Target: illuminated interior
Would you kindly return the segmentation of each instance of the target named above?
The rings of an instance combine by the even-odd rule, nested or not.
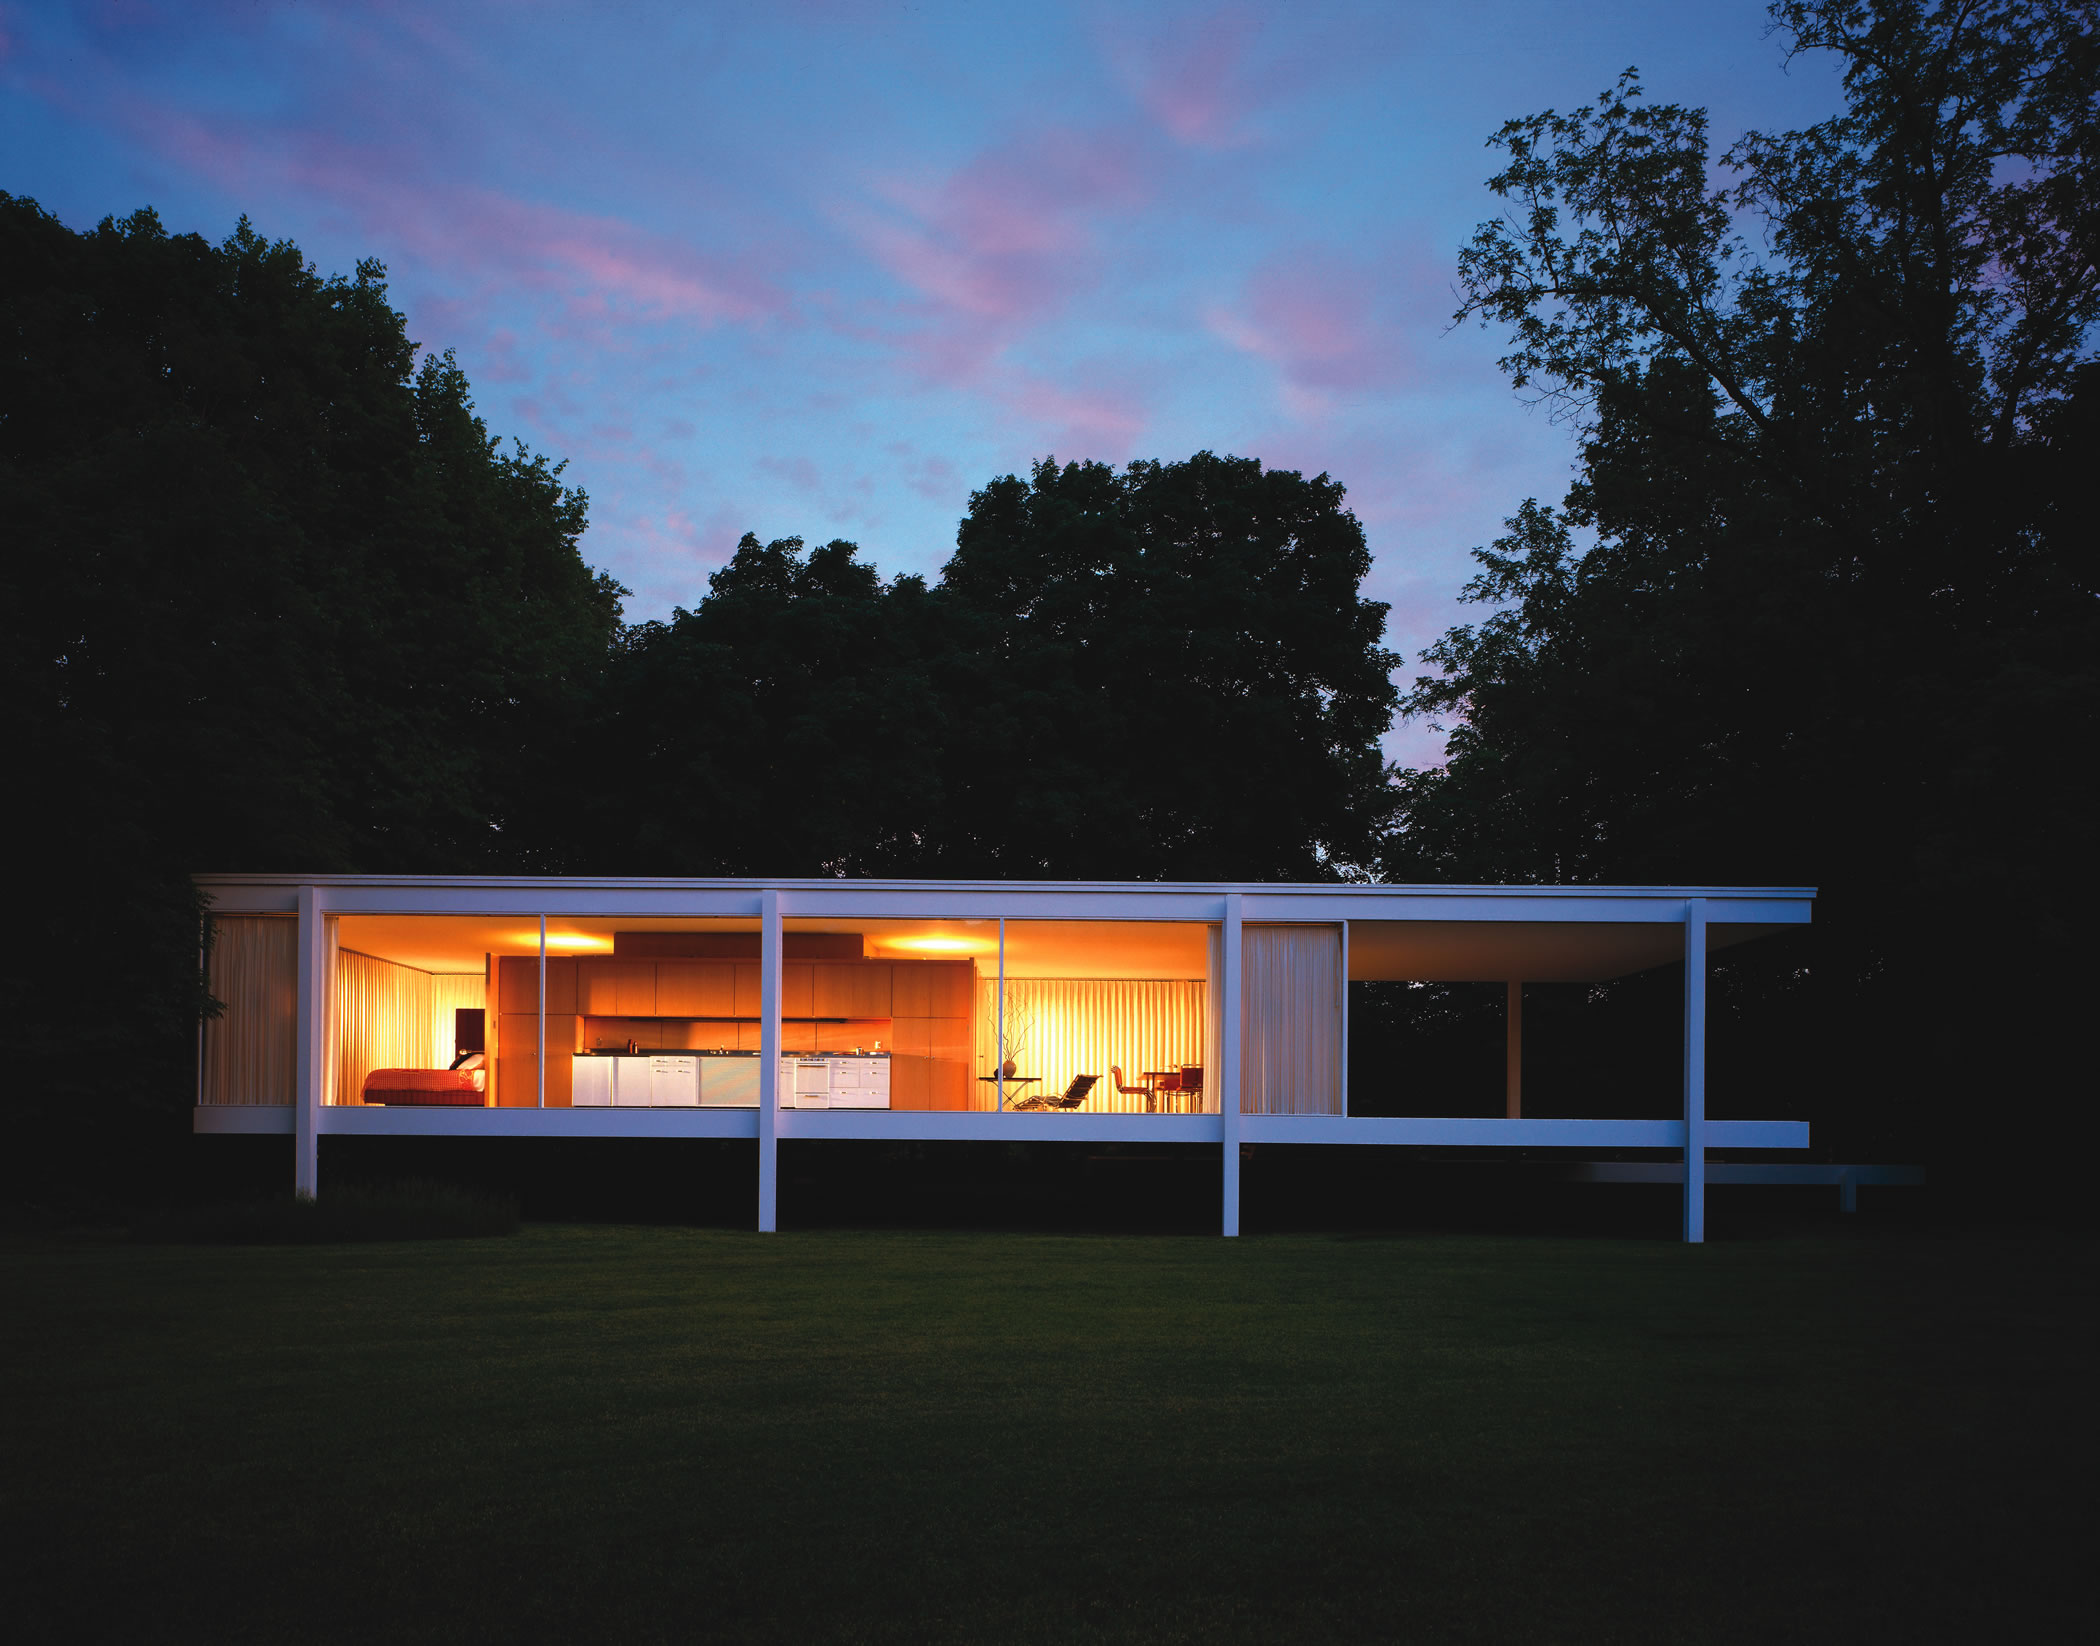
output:
[[[1182,921],[791,920],[783,922],[779,1088],[784,1106],[1093,1113],[1215,1113],[1216,928]],[[762,1019],[757,918],[548,918],[543,941],[537,918],[347,915],[329,917],[329,1016],[326,1103],[540,1108],[754,1105]],[[284,920],[234,918],[219,923],[212,975],[229,1014],[206,1033],[206,1102],[281,1102],[290,1085],[292,943]],[[1340,1017],[1323,1003],[1339,993],[1339,928],[1252,938],[1248,1023],[1303,1024],[1278,1066],[1319,1070],[1312,1081],[1263,1097],[1260,1032],[1249,1041],[1252,1101],[1281,1112],[1332,1112],[1339,1095]],[[1304,992],[1322,964],[1336,975],[1326,994]]]

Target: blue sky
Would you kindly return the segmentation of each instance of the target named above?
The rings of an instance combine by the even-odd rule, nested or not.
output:
[[[76,228],[150,203],[172,229],[222,238],[242,212],[332,273],[377,256],[420,344],[456,350],[492,430],[560,458],[593,499],[586,554],[634,590],[630,618],[693,604],[740,534],[854,539],[884,572],[938,570],[972,489],[1041,458],[1177,458],[1207,448],[1342,480],[1376,556],[1369,593],[1394,605],[1388,641],[1410,656],[1454,620],[1467,557],[1526,496],[1559,497],[1572,453],[1567,432],[1519,403],[1495,367],[1499,337],[1449,326],[1456,250],[1494,204],[1486,139],[1505,118],[1585,101],[1637,63],[1653,97],[1709,107],[1718,149],[1745,127],[1801,126],[1836,110],[1839,90],[1827,62],[1783,63],[1758,2],[1219,6],[763,4],[681,5],[125,3],[0,3],[0,188],[34,198]],[[1437,739],[1418,728],[1390,740],[1404,760],[1433,758]]]

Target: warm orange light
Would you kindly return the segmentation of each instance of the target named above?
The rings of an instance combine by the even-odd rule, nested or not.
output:
[[[550,931],[546,935],[546,945],[549,952],[578,953],[582,952],[611,953],[614,947],[613,938],[608,935]],[[527,931],[513,936],[513,942],[524,949],[536,951],[539,943],[538,931]]]
[[[996,941],[956,936],[922,936],[888,939],[881,947],[921,953],[940,954],[989,953],[996,949]]]

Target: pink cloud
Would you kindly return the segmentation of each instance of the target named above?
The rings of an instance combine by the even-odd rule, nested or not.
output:
[[[1061,313],[1072,299],[1096,286],[1100,273],[1100,232],[1104,222],[1138,210],[1156,190],[1159,156],[1138,132],[1051,127],[994,146],[936,183],[890,176],[875,184],[876,203],[851,205],[838,214],[844,226],[879,265],[915,295],[901,342],[927,378],[949,384],[969,381],[1018,336]]]
[[[1014,419],[1024,424],[1032,452],[1055,452],[1062,460],[1085,459],[1116,462],[1128,458],[1148,425],[1148,412],[1143,397],[1128,386],[1098,379],[1078,389],[1038,376],[1015,372],[991,386]]]
[[[1281,401],[1295,417],[1316,418],[1331,410],[1338,396],[1406,387],[1420,374],[1417,344],[1438,329],[1423,296],[1441,274],[1406,257],[1366,261],[1310,246],[1269,260],[1249,277],[1238,304],[1210,306],[1203,316],[1208,331],[1233,347],[1277,368]]]
[[[1251,11],[1237,7],[1227,7],[1174,21],[1148,39],[1133,41],[1119,32],[1110,53],[1135,98],[1151,117],[1177,141],[1193,149],[1218,150],[1243,146],[1249,141],[1246,120],[1267,98],[1249,64],[1262,23]]]
[[[636,569],[622,578],[633,586],[635,598],[630,609],[663,612],[675,605],[694,606],[705,596],[707,575],[727,562],[747,525],[748,513],[735,506],[718,506],[701,519],[679,508],[627,512],[609,535],[616,539],[621,562]]]
[[[959,503],[968,490],[955,465],[940,457],[930,457],[906,471],[906,484],[920,495],[936,502],[955,501]]]
[[[430,269],[474,277],[491,286],[526,286],[558,297],[573,322],[604,325],[608,320],[677,321],[704,326],[753,323],[785,317],[789,304],[776,282],[760,267],[704,254],[675,239],[646,231],[624,220],[419,175],[420,164],[397,149],[342,139],[320,130],[245,130],[136,98],[119,112],[136,137],[159,153],[234,192],[274,189],[314,196],[345,215],[359,232]]]
[[[532,368],[520,351],[518,335],[507,327],[489,334],[478,352],[477,377],[483,380],[504,383],[524,382],[531,378]]]

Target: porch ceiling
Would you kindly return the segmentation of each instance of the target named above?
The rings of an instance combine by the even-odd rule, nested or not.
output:
[[[1350,980],[1583,982],[1614,978],[1682,959],[1684,926],[1677,923],[1616,923],[1467,921],[1350,921],[1349,970]],[[1707,928],[1709,952],[1793,927],[1776,924],[1710,924]]]

